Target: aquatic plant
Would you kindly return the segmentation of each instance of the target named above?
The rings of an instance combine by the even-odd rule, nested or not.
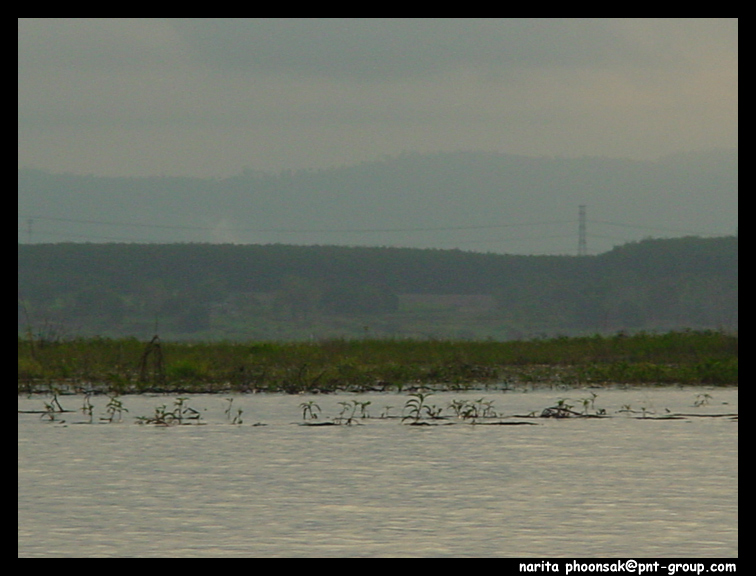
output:
[[[45,402],[44,405],[45,409],[40,418],[46,417],[49,421],[54,421],[59,411],[54,409],[54,407],[50,404]]]
[[[359,406],[360,410],[360,418],[369,418],[370,416],[368,410],[367,412],[367,407],[372,403],[371,401],[367,401],[361,402],[355,400],[354,402]]]
[[[227,418],[233,425],[242,424],[243,422],[241,416],[243,412],[243,408],[237,408],[235,417],[231,415],[233,406],[234,398],[228,398],[224,399],[228,402],[228,405],[224,412]]]
[[[496,411],[493,407],[494,400],[487,400],[482,398],[475,402],[481,407],[482,418],[496,418],[498,415]]]
[[[711,395],[707,393],[700,393],[696,395],[694,403],[694,407],[699,407],[708,405],[712,399]]]
[[[333,422],[338,425],[348,425],[359,424],[355,418],[356,411],[360,403],[354,399],[352,402],[344,401],[338,403],[343,407],[338,417],[334,418]]]
[[[63,409],[57,398],[57,392],[54,390],[52,398],[49,402],[44,402],[44,410],[40,418],[46,417],[48,420],[53,421],[55,420],[57,415],[68,411]]]
[[[541,417],[546,418],[565,418],[577,416],[582,416],[582,414],[572,411],[573,405],[567,404],[567,399],[562,398],[558,400],[555,406],[549,407],[544,409],[541,414]]]
[[[438,413],[434,415],[435,405],[433,408],[426,406],[425,401],[433,394],[429,393],[416,392],[409,395],[410,397],[406,402],[404,408],[402,422],[406,420],[413,420],[414,425],[415,424],[419,423],[422,418],[424,413],[431,417],[437,417]]]
[[[422,416],[422,411],[426,395],[422,393],[417,393],[415,394],[410,394],[410,399],[406,401],[404,408],[402,422],[408,419],[413,419],[416,424]]]
[[[454,399],[450,402],[448,406],[454,413],[457,418],[462,418],[462,413],[467,403],[466,401]]]
[[[84,397],[83,404],[81,410],[83,414],[88,415],[90,425],[93,421],[93,411],[94,407],[90,400],[90,395],[86,394]]]
[[[185,418],[189,420],[195,420],[199,421],[202,415],[195,409],[191,407],[186,403],[189,398],[183,397],[179,397],[174,402],[174,413],[180,425]]]
[[[230,397],[225,399],[228,403],[228,405],[224,411],[228,420],[231,420],[231,412],[234,400],[234,398]]]
[[[383,419],[391,417],[390,412],[394,407],[389,405],[385,405],[380,415],[380,418],[384,418]]]
[[[479,417],[479,412],[477,408],[474,403],[470,402],[466,402],[460,412],[460,416],[463,420],[472,422],[474,423]]]
[[[109,398],[109,402],[106,406],[106,411],[109,416],[101,418],[102,421],[106,421],[112,423],[115,419],[117,414],[119,423],[122,419],[122,412],[128,412],[128,409],[124,408],[123,404],[119,398],[115,396]]]
[[[584,398],[580,400],[583,406],[583,413],[588,414],[589,405],[592,410],[596,411],[595,410],[595,401],[598,396],[595,392],[591,392],[591,398]]]
[[[311,420],[315,420],[318,418],[318,414],[321,410],[320,406],[313,400],[301,403],[299,406],[302,410],[302,417],[304,421]]]
[[[473,423],[482,418],[495,418],[499,416],[493,406],[494,401],[480,398],[474,401],[462,400],[453,400],[449,403],[449,407],[455,414],[457,418]]]
[[[63,412],[65,411],[59,402],[57,396],[57,392],[53,392],[53,396],[49,404],[50,409],[57,412]]]
[[[176,420],[175,415],[167,410],[165,405],[162,405],[155,408],[153,416],[149,417],[141,416],[136,417],[138,423],[143,424],[152,424],[166,426],[173,424]]]
[[[442,419],[442,414],[443,408],[437,406],[434,404],[430,406],[426,405],[425,409],[427,414],[430,419]]]
[[[175,424],[183,424],[184,419],[196,421],[198,423],[201,418],[201,414],[196,410],[187,405],[188,398],[181,397],[174,400],[174,410],[169,410],[163,405],[156,407],[153,416],[149,417],[141,416],[137,417],[137,421],[142,424],[151,424],[167,426]]]

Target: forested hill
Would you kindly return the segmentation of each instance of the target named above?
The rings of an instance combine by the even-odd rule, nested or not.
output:
[[[447,250],[321,246],[200,244],[18,244],[19,333],[33,331],[44,337],[99,334],[147,337],[157,328],[165,337],[277,339],[366,335],[385,337],[479,337],[512,338],[546,334],[691,328],[738,329],[738,242],[736,237],[705,238],[687,237],[625,244],[598,256],[512,256]]]

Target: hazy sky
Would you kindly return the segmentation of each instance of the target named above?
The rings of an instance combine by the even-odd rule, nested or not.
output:
[[[579,156],[594,155],[648,159],[674,152],[738,146],[738,19],[18,19],[18,166],[97,175],[156,175],[229,176],[248,168],[268,170],[344,165],[406,152],[481,150],[531,155]]]

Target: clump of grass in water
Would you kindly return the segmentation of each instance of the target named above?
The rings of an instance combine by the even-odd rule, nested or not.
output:
[[[404,410],[405,416],[403,416],[402,421],[403,422],[408,419],[412,419],[414,424],[418,424],[422,416],[425,398],[429,395],[421,393],[410,394],[410,399],[405,403]]]
[[[453,400],[449,405],[457,418],[470,422],[474,424],[478,420],[484,418],[495,418],[499,416],[493,407],[494,400],[486,400],[484,397],[474,401],[467,401]]]
[[[475,403],[478,409],[481,418],[496,418],[498,415],[493,406],[494,400],[487,400],[483,398],[479,398]]]
[[[56,415],[67,411],[63,409],[57,398],[57,392],[53,392],[53,396],[50,402],[45,402],[44,405],[45,410],[40,418],[47,417],[49,421],[55,421]]]
[[[52,404],[46,402],[44,403],[45,409],[44,413],[39,417],[42,418],[46,417],[50,421],[55,421],[56,415],[60,411],[55,410]]]
[[[360,418],[369,418],[370,416],[368,410],[367,412],[367,408],[372,402],[370,401],[360,402],[355,400],[354,402],[359,406],[360,410]]]
[[[243,423],[241,416],[244,410],[238,407],[236,415],[232,419],[231,414],[234,398],[225,398],[230,403],[224,412],[226,415],[228,420],[230,420],[233,425],[239,424],[239,425]]]
[[[168,426],[174,423],[175,417],[172,412],[167,411],[165,404],[155,408],[155,411],[152,417],[140,416],[136,417],[139,424],[151,424],[163,426]]]
[[[175,408],[174,410],[180,425],[184,419],[199,421],[201,417],[200,413],[186,404],[188,398],[184,397],[178,397],[174,403]]]
[[[565,418],[577,416],[581,416],[581,414],[572,410],[573,405],[567,404],[567,399],[563,398],[558,400],[555,406],[549,407],[543,410],[540,417],[549,418]]]
[[[109,397],[109,401],[106,407],[107,417],[102,417],[100,421],[106,421],[112,423],[115,419],[117,414],[118,420],[119,423],[122,419],[122,412],[128,412],[128,409],[124,408],[123,404],[117,396]]]
[[[461,418],[467,403],[466,401],[458,400],[455,399],[450,402],[448,406],[454,413],[457,418]]]
[[[707,393],[700,393],[696,395],[694,403],[694,407],[700,407],[708,405],[712,399],[711,395]]]
[[[441,419],[442,408],[433,405],[428,407],[425,400],[433,394],[429,393],[423,393],[419,392],[410,394],[410,398],[405,404],[403,412],[405,414],[401,421],[412,420],[411,425],[428,425],[428,423],[422,421],[424,413],[431,419]]]
[[[321,410],[320,406],[312,400],[301,403],[299,407],[302,409],[302,415],[303,421],[314,420],[318,420],[318,414]]]
[[[93,421],[93,411],[94,407],[90,400],[90,395],[86,394],[84,398],[83,404],[81,410],[83,414],[88,415],[90,425]]]
[[[355,416],[358,406],[360,406],[360,402],[354,400],[350,402],[338,402],[343,407],[338,417],[334,419],[334,423],[340,425],[348,425],[359,424]]]
[[[441,414],[443,409],[441,407],[437,407],[435,404],[430,406],[426,406],[426,411],[430,419],[440,419],[442,418]]]
[[[200,413],[186,404],[188,398],[180,397],[175,400],[174,405],[174,409],[170,411],[163,405],[156,407],[152,417],[137,417],[137,421],[142,424],[152,424],[166,426],[177,424],[183,424],[183,420],[195,420],[198,424],[201,417]]]
[[[595,400],[598,396],[595,392],[591,392],[591,398],[582,398],[581,402],[583,406],[583,414],[587,415],[588,413],[589,405],[595,412]]]
[[[602,408],[597,410],[595,407],[595,401],[599,394],[591,392],[591,396],[579,400],[583,407],[583,412],[577,412],[573,410],[573,405],[567,402],[571,399],[565,398],[558,399],[554,406],[547,407],[541,412],[540,417],[549,418],[569,418],[573,417],[588,418],[603,417],[607,416],[606,410]],[[629,404],[626,411],[630,411]],[[532,417],[536,413],[531,413]]]

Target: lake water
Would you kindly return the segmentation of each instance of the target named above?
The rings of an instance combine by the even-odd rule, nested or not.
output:
[[[427,402],[446,407],[451,400],[493,399],[493,407],[509,421],[533,422],[538,425],[498,426],[468,425],[408,426],[396,418],[377,418],[388,404],[396,416],[409,396],[396,394],[295,396],[258,394],[234,396],[233,409],[242,408],[243,425],[232,425],[224,412],[229,404],[221,395],[190,396],[187,403],[201,413],[205,425],[161,426],[135,424],[135,416],[150,416],[160,404],[172,405],[175,397],[123,396],[125,412],[122,423],[96,423],[105,412],[106,397],[93,397],[95,424],[75,424],[89,419],[80,412],[63,414],[53,423],[35,414],[18,414],[18,556],[394,556],[667,557],[738,556],[738,421],[730,417],[696,417],[703,414],[737,414],[738,389],[651,388],[596,390],[595,409],[605,408],[610,419],[517,419],[510,416],[539,412],[564,397],[580,411],[588,390],[436,393]],[[355,426],[302,427],[301,403],[312,399],[322,407],[321,420],[338,415],[343,402],[368,401],[371,416]],[[19,397],[19,410],[42,409],[45,397]],[[83,398],[67,395],[59,399],[65,409],[80,409]],[[695,415],[678,421],[635,417],[668,415],[668,411]],[[706,399],[705,406],[694,407],[695,400]]]

